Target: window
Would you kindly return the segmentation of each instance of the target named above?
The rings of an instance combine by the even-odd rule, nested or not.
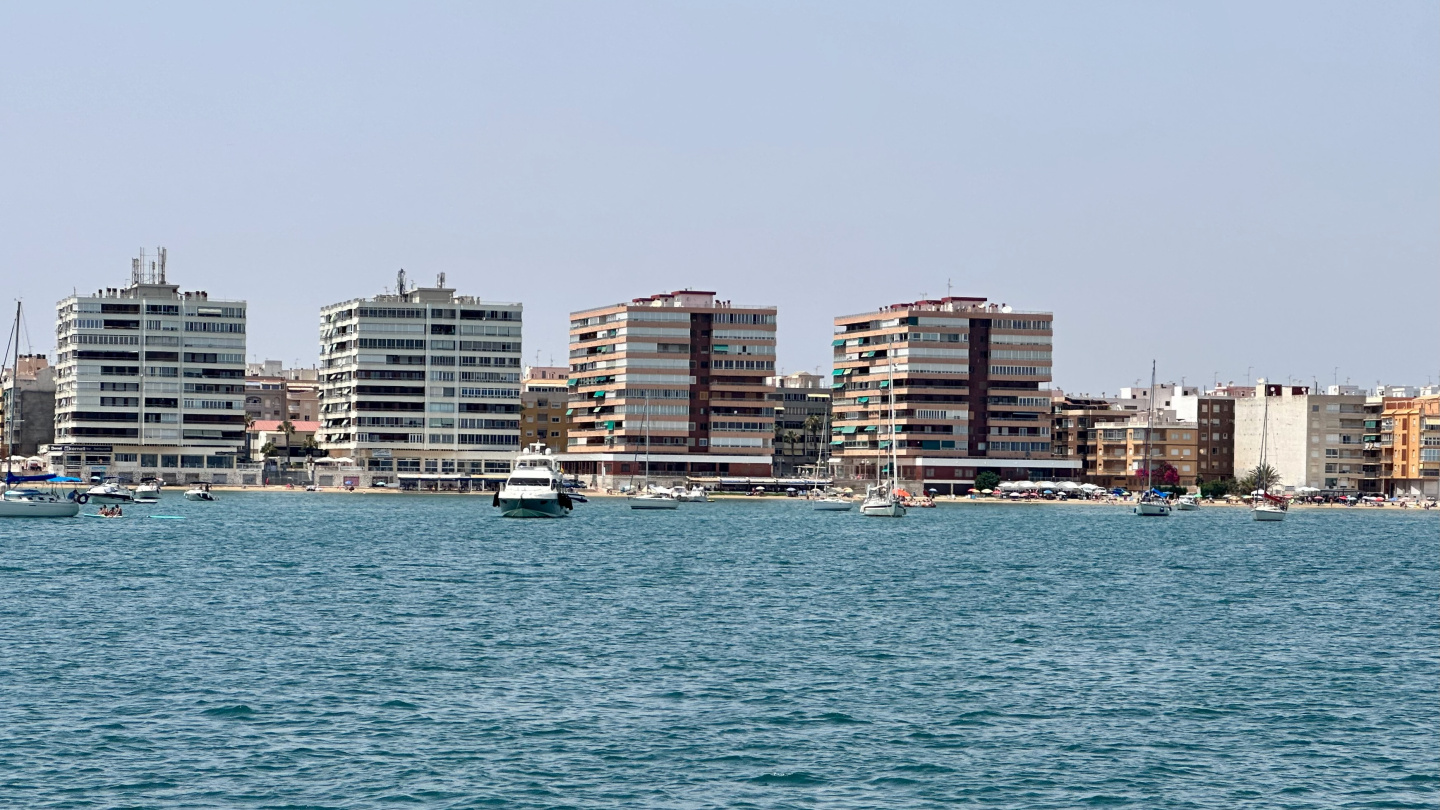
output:
[[[113,456],[114,461],[117,463],[127,462],[132,463],[136,462],[138,457],[136,453],[115,453]]]
[[[179,455],[160,455],[160,466],[163,468],[175,468],[179,466]]]
[[[200,455],[183,455],[180,457],[181,467],[186,468],[203,468],[205,465],[205,457]]]
[[[152,468],[157,467],[158,458],[157,454],[140,454],[140,466]]]
[[[395,460],[395,464],[397,472],[420,472],[420,460],[415,458],[401,458]]]

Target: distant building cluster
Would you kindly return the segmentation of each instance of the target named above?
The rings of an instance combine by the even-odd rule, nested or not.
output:
[[[1150,481],[1188,488],[1242,477],[1264,459],[1287,489],[1341,494],[1440,495],[1440,388],[1331,386],[1325,391],[1261,380],[1252,385],[1122,387],[1115,396],[1070,395],[1053,388],[1053,315],[964,296],[900,303],[834,318],[829,374],[779,373],[776,364],[778,307],[731,303],[712,291],[680,290],[572,312],[567,366],[523,365],[523,306],[459,294],[440,276],[434,286],[413,285],[401,271],[394,291],[327,304],[319,310],[319,365],[286,369],[277,361],[246,363],[247,304],[170,284],[163,251],[133,260],[129,285],[68,297],[57,304],[55,363],[39,353],[7,358],[0,385],[6,456],[30,468],[83,477],[245,484],[292,482],[460,491],[495,487],[522,447],[539,443],[558,456],[566,473],[596,487],[620,488],[640,477],[732,487],[888,476],[892,450],[901,480],[945,494],[966,492],[980,480],[1071,480],[1133,490]]]

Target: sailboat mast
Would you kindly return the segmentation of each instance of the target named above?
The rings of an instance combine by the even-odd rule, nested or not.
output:
[[[643,477],[642,481],[645,488],[648,492],[648,476],[650,460],[650,430],[649,407],[649,398],[648,392],[644,398],[644,427],[645,451]]]
[[[1152,377],[1149,395],[1149,404],[1146,429],[1146,439],[1144,447],[1145,461],[1147,473],[1146,478],[1146,487],[1147,493],[1152,487],[1153,464],[1151,456],[1151,437],[1154,429],[1155,411],[1156,361],[1152,358]]]
[[[18,369],[19,347],[19,333],[21,321],[21,302],[17,300],[13,337],[13,359],[11,377],[11,387],[10,400],[5,411],[4,435],[6,456],[5,461],[6,483],[7,487],[11,469],[10,457],[14,455],[14,431],[19,402]]]
[[[898,455],[895,425],[894,365],[895,361],[893,354],[889,354],[889,371],[887,391],[888,393],[889,409],[891,464],[891,473],[892,491],[899,486],[898,463]]]

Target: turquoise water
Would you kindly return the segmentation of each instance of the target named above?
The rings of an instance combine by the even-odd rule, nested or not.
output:
[[[441,807],[1071,807],[1097,805],[1178,808],[1439,807],[1440,515],[1394,510],[1296,511],[1282,524],[1253,524],[1244,510],[1216,508],[1159,519],[1136,519],[1121,507],[965,505],[915,511],[901,521],[812,512],[798,502],[745,500],[634,514],[621,501],[591,501],[565,521],[502,521],[480,497],[223,493],[215,504],[188,504],[171,495],[148,511],[189,518],[3,522],[0,535],[0,805],[35,807],[349,807],[400,804]]]

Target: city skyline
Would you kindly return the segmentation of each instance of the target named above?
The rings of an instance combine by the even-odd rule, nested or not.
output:
[[[314,362],[314,313],[338,288],[371,295],[402,267],[421,280],[443,272],[466,291],[527,306],[526,362],[562,357],[569,311],[690,286],[780,308],[777,364],[785,371],[825,369],[831,318],[951,291],[1055,312],[1057,387],[1094,394],[1141,379],[1153,356],[1167,378],[1189,381],[1287,379],[1365,384],[1435,380],[1415,357],[1436,338],[1428,287],[1440,257],[1439,113],[1432,102],[1440,12],[1433,4],[1212,6],[1192,9],[1099,3],[1035,11],[935,4],[895,11],[861,6],[628,7],[628,12],[546,6],[421,8],[399,15],[361,4],[338,13],[260,5],[243,10],[8,7],[0,18],[15,35],[0,72],[7,113],[0,144],[14,158],[0,205],[8,293],[37,314],[72,292],[117,285],[138,245],[166,244],[185,286],[249,298],[257,305],[253,355]],[[1347,313],[1385,318],[1384,343],[1361,340]],[[50,351],[50,326],[30,318],[31,345]]]

